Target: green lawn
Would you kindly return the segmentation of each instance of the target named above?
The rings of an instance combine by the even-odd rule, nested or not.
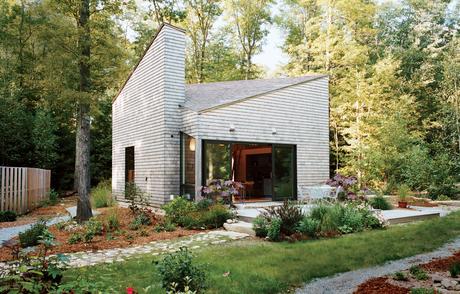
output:
[[[293,286],[298,286],[314,278],[370,266],[432,250],[460,235],[460,211],[443,218],[407,225],[394,227],[384,230],[363,232],[336,238],[293,243],[273,243],[258,241],[244,241],[232,243],[226,246],[212,246],[195,252],[200,263],[205,263],[209,272],[209,293],[275,293],[283,291]],[[81,276],[104,285],[105,291],[122,293],[126,287],[131,286],[143,293],[141,289],[151,286],[147,293],[162,293],[152,257],[144,256],[124,262],[108,265],[95,266],[67,272],[66,279],[74,279]],[[229,277],[224,277],[223,272],[230,272]]]

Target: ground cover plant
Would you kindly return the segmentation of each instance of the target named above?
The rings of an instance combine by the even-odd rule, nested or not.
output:
[[[162,207],[166,214],[166,220],[178,226],[190,229],[209,229],[222,227],[226,220],[234,217],[234,215],[227,206],[219,202],[216,203],[209,199],[204,199],[197,202],[193,202],[188,200],[183,197],[175,197],[172,201]]]
[[[96,187],[91,190],[91,194],[92,206],[96,208],[107,207],[113,206],[115,203],[115,201],[112,196],[111,189],[111,182],[109,181],[101,181]]]
[[[337,273],[367,267],[433,250],[448,241],[460,235],[460,212],[455,212],[446,217],[400,226],[391,227],[386,230],[365,231],[340,237],[296,242],[266,242],[259,240],[253,240],[233,243],[217,249],[213,246],[195,251],[196,259],[207,266],[208,278],[208,286],[207,293],[275,293],[284,292],[293,286],[298,286],[315,278],[327,276]],[[102,283],[104,291],[121,292],[128,286],[140,291],[148,287],[151,293],[162,293],[161,282],[156,269],[146,272],[145,268],[151,268],[152,262],[160,258],[146,255],[123,262],[71,270],[65,273],[65,281],[74,280],[78,277]]]
[[[17,218],[17,213],[13,211],[5,210],[7,211],[0,211],[0,222],[12,222],[16,220]]]

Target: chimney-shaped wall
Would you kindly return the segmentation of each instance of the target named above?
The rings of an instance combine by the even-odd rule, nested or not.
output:
[[[171,194],[179,194],[179,180],[180,136],[181,118],[178,105],[183,103],[185,99],[185,34],[183,30],[164,23],[142,58],[122,88],[112,106],[112,190],[115,197],[121,201],[125,200],[125,151],[127,147],[134,147],[134,169],[135,183],[145,194],[152,205],[159,206],[168,201]]]

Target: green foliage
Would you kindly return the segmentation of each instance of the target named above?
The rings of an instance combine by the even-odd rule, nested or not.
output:
[[[129,225],[129,228],[132,230],[138,230],[140,227],[150,225],[152,224],[152,221],[150,217],[147,213],[142,212],[138,214],[137,214]]]
[[[398,187],[398,195],[399,201],[403,201],[403,202],[407,201],[408,195],[409,197],[410,190],[409,186],[404,184]]]
[[[17,213],[14,211],[7,210],[3,211],[0,211],[0,222],[11,222],[16,221],[17,217]]]
[[[118,211],[114,210],[110,212],[107,218],[107,227],[109,231],[115,231],[119,229],[120,225],[120,223],[117,212]]]
[[[450,201],[451,199],[451,198],[445,195],[441,195],[437,197],[436,200],[441,201]]]
[[[449,270],[451,277],[456,278],[457,278],[460,273],[460,262],[454,262],[454,263],[450,265]]]
[[[67,239],[68,244],[76,244],[82,242],[84,238],[82,234],[80,233],[74,233],[69,237],[68,241]]]
[[[425,271],[421,268],[418,266],[412,266],[409,270],[410,273],[415,279],[420,280],[427,280],[429,277]]]
[[[33,225],[32,226],[32,227],[21,233],[19,233],[19,239],[20,243],[23,248],[26,247],[34,246],[38,245],[42,235],[47,230],[46,221],[42,220],[39,220],[38,222]]]
[[[304,217],[299,223],[297,227],[297,231],[308,236],[313,238],[317,236],[318,230],[319,230],[320,222],[319,220],[308,217]]]
[[[407,281],[408,279],[408,277],[402,272],[397,272],[393,275],[393,279],[397,281]]]
[[[281,220],[281,232],[279,233],[286,235],[290,235],[294,233],[296,228],[296,225],[302,220],[304,215],[302,211],[302,207],[298,203],[285,200],[281,206],[273,206],[266,208],[262,214],[270,223],[274,218]]]
[[[84,242],[88,243],[92,241],[94,237],[95,236],[104,234],[103,233],[103,223],[95,218],[93,217],[86,222],[84,226],[85,230],[83,234],[83,238]]]
[[[161,207],[166,212],[166,217],[172,222],[182,226],[184,225],[183,218],[192,212],[196,211],[196,207],[194,203],[188,200],[183,197],[176,197],[171,201]]]
[[[264,217],[260,215],[259,215],[252,221],[253,228],[257,237],[262,237],[262,238],[267,236],[268,232],[269,223],[267,219]]]
[[[202,292],[206,287],[206,273],[203,266],[196,265],[193,257],[186,247],[181,247],[179,251],[174,253],[168,254],[156,265],[159,274],[161,278],[162,285],[164,289],[168,290],[172,287],[174,287],[175,291],[185,291],[187,286],[188,286],[191,291],[195,291],[198,293]]]
[[[97,186],[97,187],[92,189],[91,191],[91,195],[92,205],[96,208],[109,207],[114,205],[114,200],[112,196],[111,187],[111,181],[109,180],[107,181],[101,181]]]
[[[50,205],[54,205],[58,203],[58,201],[59,193],[53,189],[51,189],[49,193],[49,199]]]
[[[377,196],[369,200],[371,206],[375,209],[388,210],[392,209],[392,207],[388,200],[383,196],[381,195],[377,195]]]
[[[272,218],[268,227],[267,234],[268,239],[272,241],[280,241],[281,239],[281,234],[282,220],[279,218],[275,218]]]
[[[170,221],[168,220],[166,220],[156,225],[154,229],[156,232],[160,232],[164,231],[168,232],[175,231],[176,229],[176,225]]]

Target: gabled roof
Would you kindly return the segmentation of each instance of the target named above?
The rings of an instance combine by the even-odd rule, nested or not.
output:
[[[230,104],[249,98],[280,89],[325,77],[328,75],[317,75],[308,75],[300,77],[264,79],[256,80],[244,80],[196,84],[192,84],[186,85],[186,100],[183,106],[194,111],[198,112],[224,105]]]

